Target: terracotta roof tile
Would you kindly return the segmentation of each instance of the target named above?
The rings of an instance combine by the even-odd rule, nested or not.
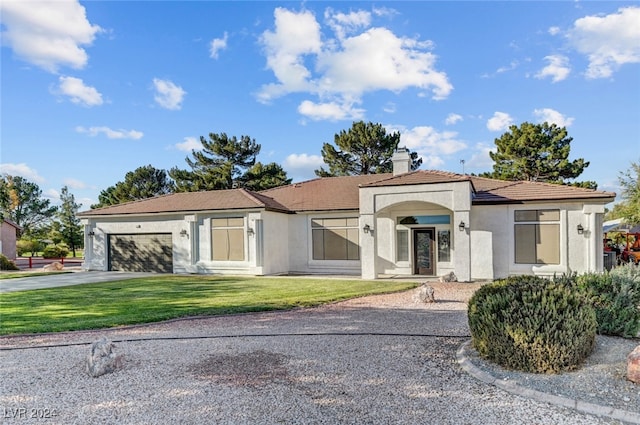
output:
[[[392,175],[388,174],[386,178],[362,185],[364,187],[398,186],[410,185],[429,184],[444,183],[466,181],[470,181],[470,177],[466,175],[462,175],[448,172],[431,170],[419,170],[411,172],[397,175]]]
[[[596,199],[608,202],[615,198],[615,193],[580,188],[568,186],[524,181],[504,181],[432,170],[419,170],[399,175],[385,174],[320,178],[258,192],[239,189],[171,194],[83,212],[78,216],[117,215],[207,211],[260,208],[287,213],[293,212],[355,210],[359,210],[359,187],[371,187],[399,186],[470,181],[474,193],[473,204],[519,203],[529,201],[548,201]]]
[[[615,198],[615,193],[562,185],[525,181],[507,181],[497,180],[480,177],[470,176],[476,190],[473,201],[474,204],[517,203],[529,201],[552,201],[567,200],[600,199],[608,202]]]
[[[78,216],[137,214],[201,211],[209,211],[233,209],[262,208],[277,210],[287,210],[270,198],[242,189],[180,193],[170,194],[142,200],[82,212]]]
[[[260,192],[262,194],[271,198],[295,212],[310,211],[353,210],[359,210],[359,186],[390,177],[392,174],[372,174],[368,175],[320,178],[275,188]]]

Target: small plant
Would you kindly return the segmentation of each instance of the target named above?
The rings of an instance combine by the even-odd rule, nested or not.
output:
[[[0,255],[0,270],[19,270],[19,269],[14,262],[8,259],[5,255],[1,254]]]
[[[480,288],[469,301],[469,311],[468,318],[472,336],[473,345],[481,356],[507,368],[536,373],[557,373],[575,368],[590,354],[594,346],[597,325],[594,309],[578,294],[573,293],[570,289],[548,280],[533,276],[517,276],[495,282]]]

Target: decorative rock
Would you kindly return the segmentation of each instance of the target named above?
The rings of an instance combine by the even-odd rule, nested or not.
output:
[[[436,302],[434,294],[435,294],[434,288],[424,283],[419,289],[417,293],[415,294],[414,298],[415,302],[428,303],[432,303]]]
[[[637,384],[640,384],[640,344],[628,355],[627,360],[627,379]]]
[[[114,348],[115,346],[113,342],[103,337],[92,344],[90,353],[87,358],[86,371],[91,377],[98,377],[105,374],[113,372],[123,366],[124,355],[115,353]]]
[[[440,277],[439,279],[441,283],[448,282],[457,282],[457,278],[453,271],[448,274]]]
[[[61,263],[56,261],[44,266],[43,267],[43,271],[60,271],[64,269],[64,265]]]

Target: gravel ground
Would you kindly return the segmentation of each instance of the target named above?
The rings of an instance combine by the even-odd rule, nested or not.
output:
[[[456,362],[456,351],[468,338],[465,302],[478,285],[433,283],[439,303],[423,305],[413,302],[413,292],[368,297],[311,309],[183,320],[121,329],[1,338],[0,413],[5,424],[43,423],[52,424],[199,424],[204,423],[227,424],[418,424],[613,424],[618,422],[523,398],[478,381],[465,373]],[[116,351],[125,355],[124,369],[93,379],[83,371],[89,343],[103,336],[116,341]],[[591,380],[591,369],[583,382],[569,376],[587,375],[579,371],[559,376],[573,393],[593,392],[597,401],[606,397],[597,390],[622,378],[605,373]],[[627,409],[638,408],[638,387],[632,387]]]

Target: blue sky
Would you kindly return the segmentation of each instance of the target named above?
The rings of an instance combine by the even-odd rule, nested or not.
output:
[[[0,129],[1,145],[0,171],[34,180],[55,203],[65,184],[86,209],[96,201],[100,191],[124,179],[125,174],[149,163],[157,168],[186,167],[185,158],[209,132],[252,137],[263,147],[258,161],[280,163],[295,182],[316,177],[312,171],[322,165],[321,146],[358,119],[382,124],[390,131],[401,131],[401,144],[422,155],[424,168],[463,172],[478,173],[492,169],[488,152],[510,124],[549,121],[567,127],[572,142],[571,159],[582,157],[591,163],[579,180],[597,180],[600,189],[618,191],[617,174],[640,160],[640,12],[639,2],[479,2],[360,2],[90,1],[56,1],[4,0],[0,3],[2,30]]]

